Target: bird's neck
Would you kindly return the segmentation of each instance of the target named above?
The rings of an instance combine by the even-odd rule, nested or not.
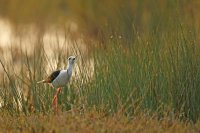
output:
[[[67,74],[71,76],[72,75],[73,65],[69,63],[67,67]]]
[[[66,70],[72,70],[73,69],[73,65],[69,63],[68,64],[66,68]]]

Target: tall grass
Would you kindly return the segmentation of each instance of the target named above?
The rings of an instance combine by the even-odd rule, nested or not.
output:
[[[177,29],[174,29],[176,34],[166,33],[159,33],[156,31],[144,36],[147,38],[142,38],[138,35],[136,36],[137,40],[131,46],[127,47],[119,41],[112,40],[108,43],[110,47],[106,50],[100,52],[96,55],[94,60],[96,65],[95,68],[95,86],[92,92],[92,99],[89,99],[90,103],[101,105],[101,104],[109,106],[107,108],[115,112],[123,109],[127,115],[134,113],[134,110],[139,107],[140,111],[147,109],[149,112],[156,112],[162,116],[166,112],[173,117],[177,117],[181,119],[186,119],[188,118],[194,120],[198,119],[199,113],[199,78],[200,78],[199,71],[199,55],[198,51],[199,47],[195,40],[197,39],[193,31],[189,30],[181,25],[177,25]]]
[[[198,95],[200,92],[199,88],[200,86],[199,82],[200,78],[199,65],[200,60],[198,51],[199,47],[197,41],[197,37],[194,30],[188,29],[187,26],[180,25],[176,25],[177,27],[173,33],[169,32],[161,33],[154,31],[140,36],[135,30],[135,41],[130,45],[124,45],[126,42],[116,37],[109,39],[105,42],[107,44],[106,48],[99,45],[94,46],[89,58],[83,58],[84,54],[79,50],[76,41],[73,42],[74,48],[72,49],[73,53],[80,55],[78,59],[76,71],[74,77],[80,77],[72,79],[71,84],[64,88],[60,96],[59,105],[63,111],[75,108],[83,111],[87,111],[94,107],[98,110],[110,115],[120,113],[125,115],[130,118],[140,112],[145,112],[149,114],[156,113],[161,119],[163,115],[167,115],[172,118],[176,117],[183,120],[188,119],[195,121],[199,118],[200,104],[200,99]],[[32,57],[25,54],[21,54],[21,63],[18,67],[20,72],[15,74],[14,61],[7,64],[1,60],[5,73],[2,81],[0,94],[2,105],[1,110],[5,110],[13,114],[26,113],[24,114],[37,113],[51,113],[51,99],[56,91],[47,85],[36,84],[37,81],[43,79],[47,74],[46,69],[51,63],[46,55],[42,42],[38,42],[40,47],[35,48]],[[52,58],[58,62],[57,67],[61,68],[64,64],[59,64],[59,62],[65,62],[66,56],[70,54],[58,50]],[[94,66],[94,73],[86,64],[89,59]]]

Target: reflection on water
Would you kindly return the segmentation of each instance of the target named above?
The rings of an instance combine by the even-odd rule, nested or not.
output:
[[[10,44],[10,42],[12,34],[11,35],[12,32],[11,25],[8,20],[2,19],[0,19],[0,44],[1,46],[5,46],[9,44]]]
[[[0,19],[0,51],[1,57],[0,59],[4,62],[9,64],[13,64],[16,72],[21,70],[17,70],[21,67],[18,66],[21,65],[21,61],[22,61],[20,56],[23,56],[28,55],[29,57],[33,56],[35,50],[39,48],[44,48],[45,53],[49,59],[49,64],[51,65],[47,65],[47,72],[49,72],[53,70],[51,69],[56,69],[58,64],[55,57],[57,55],[59,55],[55,52],[62,52],[59,54],[61,54],[65,56],[76,54],[78,53],[74,51],[74,47],[78,48],[81,52],[80,54],[84,57],[87,53],[87,48],[85,44],[81,38],[76,36],[75,40],[73,35],[75,35],[78,31],[78,26],[73,22],[67,22],[63,27],[59,27],[55,25],[46,26],[45,28],[38,27],[38,26],[34,24],[18,25],[12,25],[12,23],[8,20],[4,19]],[[93,65],[91,68],[92,63],[93,64],[91,60],[87,60],[84,65],[88,65],[88,69],[93,69]],[[0,73],[4,73],[1,65],[1,69]],[[64,68],[65,62],[60,66],[63,66]],[[93,72],[90,70],[91,74]],[[73,41],[72,39],[73,36]]]

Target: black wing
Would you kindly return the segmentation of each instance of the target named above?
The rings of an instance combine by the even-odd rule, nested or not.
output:
[[[53,72],[49,75],[51,76],[48,76],[46,80],[48,83],[52,83],[55,78],[59,75],[61,70],[58,70]]]

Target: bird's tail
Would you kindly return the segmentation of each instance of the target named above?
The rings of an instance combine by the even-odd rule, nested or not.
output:
[[[42,83],[46,83],[46,80],[42,80],[37,82],[38,84]]]

